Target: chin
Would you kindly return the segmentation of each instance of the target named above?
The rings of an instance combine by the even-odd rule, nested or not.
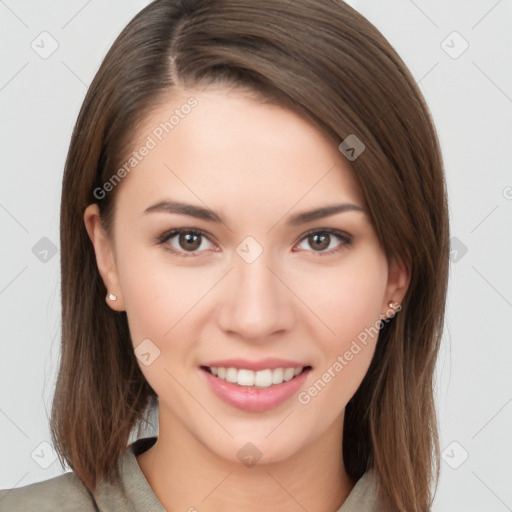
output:
[[[204,446],[213,454],[235,464],[241,464],[247,467],[257,466],[279,463],[291,458],[312,441],[305,433],[301,435],[292,435],[283,428],[279,433],[279,425],[274,432],[268,429],[263,433],[261,429],[250,429],[246,428],[239,432],[230,431],[234,438],[225,435],[213,445],[211,436],[201,440]]]

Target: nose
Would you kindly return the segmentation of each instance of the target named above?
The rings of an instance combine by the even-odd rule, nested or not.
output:
[[[236,334],[241,338],[249,340],[262,342],[267,341],[273,335],[286,332],[292,328],[295,321],[295,315],[293,301],[293,293],[287,288],[285,276],[279,276],[280,272],[270,266],[264,252],[256,261],[249,263],[238,257],[230,274],[225,281],[223,290],[224,298],[218,311],[218,326],[227,333]]]

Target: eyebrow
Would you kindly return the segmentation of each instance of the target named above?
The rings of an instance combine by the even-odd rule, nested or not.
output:
[[[175,201],[165,200],[157,203],[145,209],[144,214],[155,212],[164,212],[174,214],[185,215],[207,221],[221,223],[226,223],[215,211],[195,205]],[[365,210],[360,206],[350,203],[341,203],[313,209],[296,214],[290,217],[287,222],[289,225],[296,226],[320,219],[340,213],[350,211],[357,211],[365,213]]]

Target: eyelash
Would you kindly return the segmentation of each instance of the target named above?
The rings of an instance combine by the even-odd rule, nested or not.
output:
[[[180,228],[168,231],[159,236],[156,240],[158,244],[163,246],[163,249],[179,257],[197,257],[204,251],[194,252],[178,251],[174,249],[168,244],[165,243],[179,234],[186,233],[202,236],[211,242],[210,237],[203,231],[195,229]],[[298,243],[299,243],[311,236],[317,234],[327,234],[339,238],[342,243],[335,248],[328,251],[309,251],[321,256],[325,256],[340,252],[352,244],[352,236],[342,231],[326,228],[324,229],[317,229],[307,232],[299,239]]]

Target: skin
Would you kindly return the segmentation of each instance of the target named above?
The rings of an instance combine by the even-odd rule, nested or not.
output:
[[[237,357],[256,360],[271,356],[306,362],[313,367],[301,391],[309,389],[363,331],[389,312],[389,301],[401,302],[409,283],[404,265],[388,262],[365,211],[347,211],[296,226],[286,224],[292,214],[346,201],[366,209],[364,198],[352,174],[351,166],[328,137],[292,111],[257,101],[246,93],[211,87],[205,90],[174,91],[165,103],[156,108],[137,133],[141,142],[192,95],[199,103],[118,185],[113,237],[109,239],[101,229],[97,204],[89,205],[83,219],[95,250],[98,267],[108,291],[118,297],[107,304],[116,311],[126,311],[134,348],[148,338],[161,353],[148,367],[139,362],[142,372],[159,397],[159,438],[153,447],[136,458],[140,468],[166,510],[243,511],[337,511],[355,485],[345,471],[342,456],[342,436],[345,407],[366,374],[377,342],[377,335],[305,406],[294,396],[276,408],[263,412],[242,411],[223,402],[209,389],[199,366],[210,360]],[[213,209],[225,220],[223,224],[165,212],[143,213],[146,208],[167,198]],[[172,228],[199,229],[208,234],[192,257],[176,236],[165,243],[185,255],[169,253],[155,239]],[[332,234],[327,249],[317,248],[306,233],[331,228],[351,234],[350,245]],[[247,236],[252,236],[264,251],[253,263],[247,263],[235,250]],[[236,454],[249,441],[263,454],[252,468],[241,463]]]

